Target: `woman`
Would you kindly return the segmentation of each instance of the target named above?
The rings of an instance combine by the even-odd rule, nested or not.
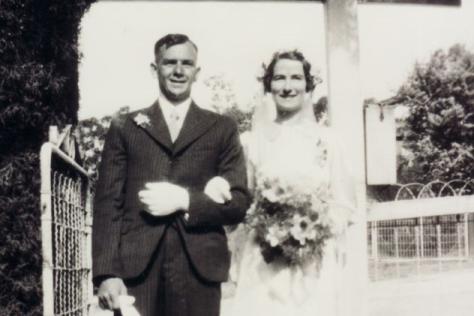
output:
[[[329,316],[342,315],[338,308],[342,303],[342,278],[344,266],[344,236],[351,217],[351,190],[336,139],[327,128],[318,125],[313,112],[311,96],[319,78],[312,77],[310,64],[299,51],[286,51],[274,55],[262,78],[265,93],[270,93],[273,101],[256,109],[251,133],[245,138],[250,184],[255,196],[255,202],[248,215],[247,222],[234,233],[246,238],[244,245],[234,256],[233,278],[236,282],[235,295],[230,304],[225,306],[223,316],[284,315],[316,315]]]

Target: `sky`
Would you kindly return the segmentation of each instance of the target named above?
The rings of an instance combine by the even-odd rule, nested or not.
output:
[[[209,103],[211,92],[204,84],[204,80],[212,76],[221,76],[231,84],[239,104],[243,106],[247,105],[254,95],[261,93],[261,85],[256,79],[262,72],[262,63],[268,63],[274,51],[296,49],[301,50],[324,81],[316,90],[314,100],[326,94],[325,76],[327,72],[326,65],[324,6],[318,2],[208,2],[160,2],[146,2],[109,1],[95,3],[83,18],[80,39],[80,49],[83,55],[80,67],[80,118],[99,117],[112,114],[124,105],[134,109],[146,107],[155,100],[158,92],[157,79],[149,67],[153,59],[153,46],[156,40],[168,33],[186,33],[199,45],[199,65],[202,69],[198,80],[193,89],[193,97],[200,106]],[[358,6],[362,97],[382,99],[391,97],[408,76],[416,61],[426,61],[435,50],[448,48],[456,43],[462,43],[474,51],[474,38],[471,31],[474,27],[474,1],[464,0],[462,7],[434,6],[430,5],[368,4]]]

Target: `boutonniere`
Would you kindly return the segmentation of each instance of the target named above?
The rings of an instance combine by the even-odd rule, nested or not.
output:
[[[135,123],[139,126],[143,128],[144,128],[150,125],[150,120],[148,116],[142,113],[138,113],[134,118]]]

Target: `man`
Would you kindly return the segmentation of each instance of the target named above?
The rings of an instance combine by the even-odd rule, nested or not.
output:
[[[227,279],[230,261],[223,225],[235,224],[243,220],[250,201],[246,185],[245,162],[235,123],[229,118],[198,108],[190,98],[192,86],[199,72],[197,65],[197,47],[186,35],[170,34],[155,43],[155,64],[151,65],[157,71],[159,82],[159,96],[157,101],[150,107],[113,120],[105,141],[94,204],[93,247],[93,262],[94,284],[99,287],[98,294],[101,304],[110,309],[118,309],[118,296],[128,294],[136,297],[136,305],[141,315],[188,316],[219,315],[220,295],[220,283]]]

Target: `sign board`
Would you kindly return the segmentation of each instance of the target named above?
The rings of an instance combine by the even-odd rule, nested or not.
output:
[[[396,127],[393,107],[381,107],[376,104],[365,107],[365,128],[366,150],[367,178],[367,185],[374,185],[393,184],[397,183],[397,162]]]

